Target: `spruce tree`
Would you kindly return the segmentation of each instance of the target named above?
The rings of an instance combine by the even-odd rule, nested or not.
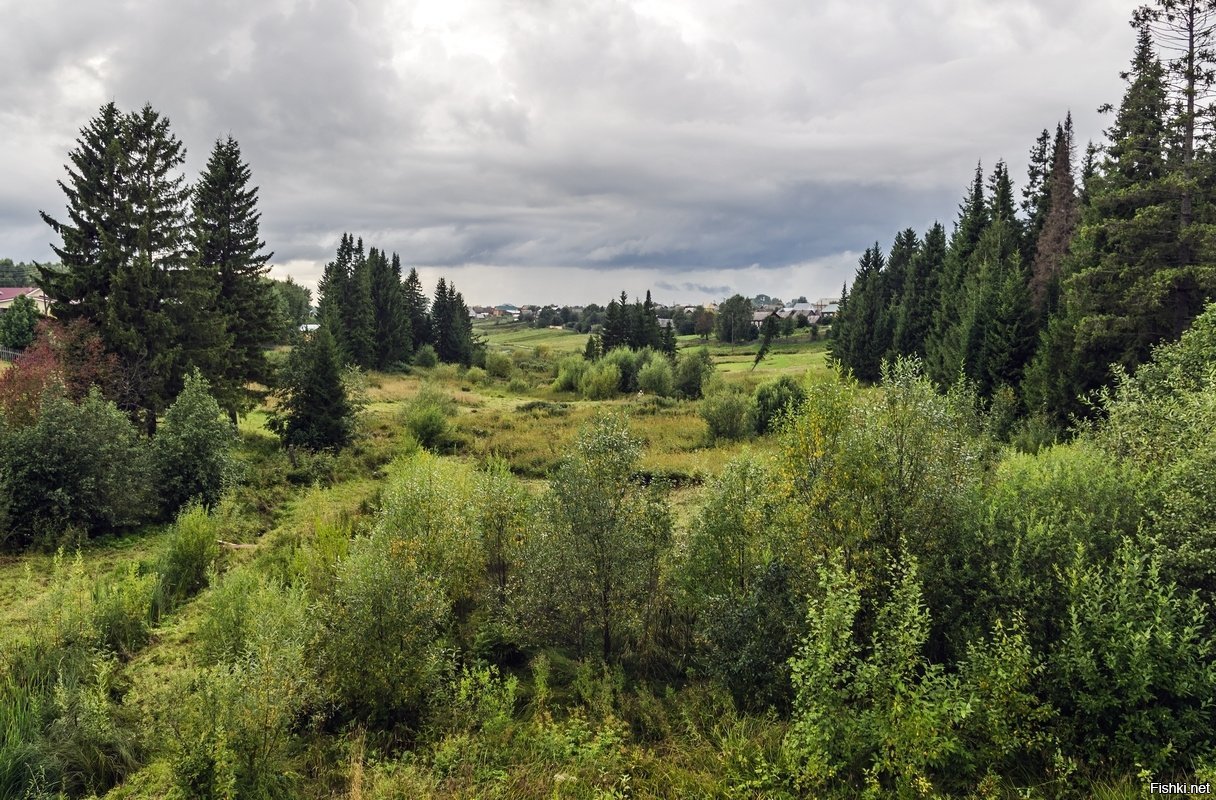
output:
[[[185,156],[183,145],[170,131],[168,119],[161,116],[148,104],[139,111],[128,115],[123,140],[127,166],[124,171],[122,215],[127,256],[113,276],[100,328],[108,350],[118,355],[130,393],[127,404],[143,411],[145,429],[150,436],[155,432],[157,416],[167,407],[179,388],[184,371],[182,340],[191,332],[184,330],[193,317],[193,310],[176,301],[188,261],[187,213],[190,191],[180,170]]]
[[[903,295],[906,290],[911,264],[920,246],[919,238],[913,229],[909,228],[898,233],[895,238],[883,272],[880,302],[883,308],[880,326],[874,333],[875,339],[875,346],[880,348],[886,357],[896,352],[894,337],[898,322]]]
[[[1028,256],[1033,254],[1033,250],[1038,237],[1045,223],[1050,206],[1050,192],[1049,183],[1053,168],[1053,151],[1049,129],[1044,128],[1031,149],[1028,160],[1028,179],[1023,191],[1022,209],[1026,218],[1026,223],[1028,246]]]
[[[434,299],[431,305],[432,333],[432,340],[439,360],[450,364],[454,359],[450,348],[454,337],[451,330],[452,320],[449,294],[446,280],[441,276],[437,283]]]
[[[1047,181],[1048,211],[1036,241],[1030,286],[1035,310],[1041,322],[1056,309],[1058,302],[1060,273],[1079,220],[1079,207],[1072,167],[1072,151],[1071,116],[1065,125],[1058,125],[1054,139],[1051,171]]]
[[[947,247],[946,234],[943,226],[936,222],[925,235],[925,239],[909,263],[904,280],[904,288],[899,301],[893,335],[892,352],[901,355],[914,355],[924,358],[925,342],[930,327],[933,305],[937,295],[937,285],[946,255]]]
[[[377,369],[386,370],[397,364],[406,363],[412,351],[413,337],[410,320],[406,306],[406,289],[401,280],[401,265],[399,255],[394,252],[390,260],[382,250],[373,262],[369,257],[369,265],[371,272],[371,290],[375,321],[375,336],[374,365]]]
[[[61,239],[62,245],[51,245],[62,265],[61,269],[40,268],[37,283],[52,301],[51,314],[64,322],[81,317],[99,325],[104,316],[113,276],[130,258],[125,227],[128,161],[125,143],[128,119],[112,101],[102,106],[97,115],[82,128],[74,149],[69,151],[68,180],[56,182],[67,197],[67,221],[61,222],[42,211],[41,217]]]
[[[320,325],[329,330],[340,352],[345,352],[348,334],[345,306],[351,280],[351,269],[354,257],[354,239],[350,234],[343,233],[338,246],[335,259],[327,263],[318,284],[318,317]]]
[[[270,428],[280,436],[285,445],[312,450],[332,450],[341,448],[350,442],[354,429],[354,412],[341,380],[341,356],[329,328],[325,324],[293,349],[285,370],[285,379],[277,392],[280,401],[270,421]]]
[[[404,282],[404,309],[409,322],[412,340],[411,352],[416,352],[422,345],[431,343],[431,333],[432,327],[429,315],[428,300],[422,288],[420,279],[415,268],[411,268]]]
[[[941,386],[955,382],[962,367],[962,349],[957,337],[965,303],[965,285],[970,257],[989,221],[989,205],[985,202],[982,166],[978,164],[970,190],[960,210],[941,272],[933,307],[930,329],[925,341],[926,369],[928,375]]]
[[[376,333],[376,317],[372,294],[371,260],[365,253],[361,237],[354,247],[349,280],[347,284],[342,306],[346,335],[344,343],[344,355],[347,361],[365,369],[371,367],[375,363]],[[377,260],[381,254],[373,247],[370,255]]]
[[[205,309],[219,325],[224,345],[219,358],[210,357],[203,342],[204,357],[194,359],[210,383],[211,393],[235,425],[237,415],[251,408],[257,397],[245,387],[250,383],[270,383],[270,368],[265,356],[265,347],[276,339],[285,322],[277,311],[274,286],[265,279],[272,254],[263,251],[265,244],[259,235],[258,187],[250,186],[251,172],[234,137],[217,140],[194,193],[191,238],[193,253],[192,267],[198,274],[198,280],[215,288],[214,303]]]
[[[881,376],[881,366],[886,350],[880,337],[874,334],[882,328],[885,311],[883,277],[882,272],[885,266],[885,259],[877,243],[871,248],[867,248],[862,256],[853,282],[847,293],[842,293],[842,300],[833,327],[833,337],[829,347],[830,357],[852,371],[859,380],[874,382]]]

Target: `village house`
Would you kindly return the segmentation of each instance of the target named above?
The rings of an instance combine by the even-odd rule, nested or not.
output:
[[[7,311],[18,297],[25,296],[33,301],[39,313],[43,315],[50,315],[50,298],[43,293],[41,289],[34,287],[0,287],[0,313]]]

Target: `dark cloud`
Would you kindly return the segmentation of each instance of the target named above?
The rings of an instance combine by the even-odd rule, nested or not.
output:
[[[56,212],[64,201],[54,183],[80,126],[108,99],[132,109],[147,101],[168,116],[189,150],[188,170],[197,173],[217,136],[236,135],[262,189],[263,234],[276,254],[276,269],[312,283],[345,229],[426,269],[464,275],[471,300],[593,299],[578,294],[622,283],[706,300],[733,291],[818,295],[837,291],[862,248],[908,225],[921,230],[938,217],[949,223],[976,159],[1006,158],[1017,176],[1038,129],[1053,125],[1071,106],[1082,139],[1099,134],[1095,105],[1119,97],[1118,71],[1131,55],[1126,5],[1115,0],[1016,0],[999,4],[952,0],[681,2],[677,0],[414,0],[271,0],[259,4],[230,0],[99,0],[91,2],[0,0],[0,67],[7,78],[0,85],[0,256],[46,258],[51,233],[36,220],[38,208]]]

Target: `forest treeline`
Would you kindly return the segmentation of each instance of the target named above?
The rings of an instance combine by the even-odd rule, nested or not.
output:
[[[1102,145],[1089,144],[1078,170],[1071,118],[1040,135],[1030,153],[1028,177],[1019,210],[1007,168],[999,161],[987,178],[978,166],[950,236],[939,223],[921,237],[912,229],[899,232],[887,254],[876,244],[864,252],[852,284],[844,292],[830,348],[834,358],[863,381],[877,381],[883,361],[905,354],[924,358],[929,376],[943,386],[965,377],[986,397],[1024,416],[1039,417],[1058,429],[1093,412],[1092,392],[1113,382],[1113,366],[1133,371],[1159,342],[1176,340],[1216,292],[1216,201],[1210,91],[1213,81],[1212,10],[1197,3],[1161,3],[1138,11],[1133,22],[1139,34],[1123,97]]]
[[[384,478],[375,503],[359,520],[336,512],[324,489],[299,503],[301,525],[266,539],[252,558],[223,561],[215,540],[243,524],[233,505],[181,512],[160,555],[95,587],[69,559],[58,560],[33,625],[5,654],[0,696],[11,722],[0,733],[0,791],[52,786],[78,797],[128,780],[128,796],[323,797],[337,786],[371,798],[481,795],[506,786],[511,796],[548,797],[565,781],[586,797],[626,784],[644,796],[750,795],[773,797],[1020,796],[1138,795],[1143,779],[1210,781],[1216,693],[1216,568],[1210,541],[1215,496],[1216,309],[1214,304],[1189,329],[1101,399],[1103,417],[1068,442],[1029,455],[1000,445],[993,417],[963,384],[942,395],[914,358],[887,363],[876,393],[847,377],[806,383],[778,416],[775,451],[739,454],[706,487],[681,523],[668,487],[639,473],[642,444],[626,417],[608,410],[583,430],[539,492],[509,473],[503,463],[440,458],[407,441],[389,464],[367,464]],[[148,644],[157,621],[203,588],[182,661],[132,707],[114,676]],[[290,466],[272,449],[250,464],[271,493]],[[341,470],[361,474],[363,455],[344,451]],[[229,459],[222,454],[199,472],[213,476]]]

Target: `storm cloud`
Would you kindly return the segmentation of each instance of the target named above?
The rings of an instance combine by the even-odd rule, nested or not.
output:
[[[937,218],[949,225],[977,160],[1006,159],[1018,179],[1036,133],[1073,111],[1080,140],[1098,137],[1104,121],[1092,109],[1120,96],[1119,72],[1131,54],[1130,4],[1113,0],[978,2],[974,0],[785,0],[669,2],[662,0],[420,0],[413,2],[309,0],[147,2],[0,0],[0,137],[0,257],[46,260],[52,235],[37,217],[39,208],[58,216],[64,200],[55,183],[80,127],[109,99],[130,110],[150,101],[188,147],[188,173],[197,174],[217,136],[237,137],[261,188],[264,237],[276,254],[274,272],[313,285],[343,231],[351,231],[417,265],[426,280],[451,275],[471,302],[602,302],[622,289],[682,302],[716,299],[734,291],[815,297],[836,294],[863,248],[909,226],[922,230]]]

